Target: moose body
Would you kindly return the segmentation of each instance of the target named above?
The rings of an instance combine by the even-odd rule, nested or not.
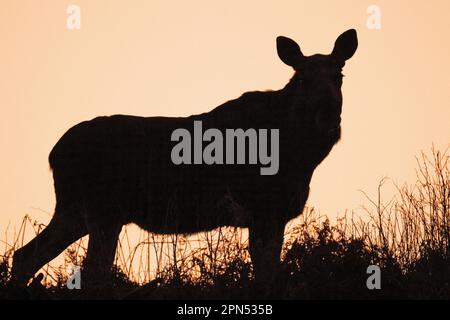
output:
[[[313,172],[340,139],[340,119],[342,104],[341,84],[342,80],[341,69],[357,48],[356,31],[350,30],[340,36],[331,55],[304,57],[295,41],[282,37],[277,38],[278,54],[283,61],[295,69],[295,75],[282,90],[244,93],[240,98],[225,103],[210,112],[185,118],[117,116],[101,117],[78,124],[66,132],[50,153],[49,160],[53,174],[56,199],[55,213],[50,223],[42,233],[15,253],[13,264],[13,282],[25,284],[38,269],[82,236],[89,234],[88,250],[85,265],[86,279],[101,281],[112,267],[118,236],[123,225],[134,223],[146,230],[160,234],[190,234],[225,226],[249,228],[249,247],[256,279],[264,279],[275,270],[279,262],[285,224],[301,213],[309,194],[309,186]],[[252,129],[279,129],[279,169],[276,175],[260,175],[259,166],[249,164],[217,165],[174,164],[171,159],[172,146],[171,135],[174,130],[181,128],[191,131],[194,121],[201,121],[205,129],[214,128],[223,131],[229,128]]]

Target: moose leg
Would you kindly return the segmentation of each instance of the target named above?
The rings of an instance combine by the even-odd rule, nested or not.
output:
[[[262,287],[269,290],[273,285],[279,272],[280,262],[280,257],[283,241],[285,224],[268,219],[264,221],[254,223],[249,229],[249,250],[252,262],[257,287]]]
[[[72,243],[87,234],[86,226],[77,215],[63,214],[57,211],[47,227],[31,241],[26,245],[15,252],[13,257],[12,276],[12,283],[16,285],[22,286],[26,285],[28,281],[44,264],[49,262],[62,252],[67,247]]]
[[[123,225],[109,222],[110,223],[100,223],[96,223],[92,225],[88,225],[89,231],[89,239],[87,255],[84,265],[83,274],[83,283],[85,283],[87,288],[106,287],[111,279],[111,272],[116,250],[118,237]]]

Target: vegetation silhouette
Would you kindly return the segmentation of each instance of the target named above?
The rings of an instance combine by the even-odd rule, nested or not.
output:
[[[295,70],[294,76],[284,88],[277,91],[249,92],[206,113],[185,118],[141,117],[119,115],[108,117],[100,117],[76,125],[66,132],[50,152],[49,161],[53,174],[56,199],[55,213],[49,225],[30,242],[13,253],[12,282],[22,287],[45,264],[58,255],[73,242],[88,234],[89,242],[83,271],[85,287],[99,287],[109,282],[119,234],[124,225],[134,223],[148,231],[159,234],[190,234],[227,226],[249,228],[249,249],[256,281],[265,287],[270,287],[278,270],[285,226],[287,222],[301,213],[309,194],[309,185],[313,172],[339,140],[342,104],[342,68],[355,52],[358,45],[356,30],[349,30],[339,36],[330,55],[304,56],[297,43],[286,37],[276,38],[279,58]],[[216,128],[222,131],[228,128],[280,129],[280,163],[278,175],[261,177],[257,167],[250,165],[174,165],[171,160],[171,133],[178,128],[192,130],[193,121],[202,121],[205,129]]]
[[[274,290],[278,299],[450,299],[450,174],[448,150],[443,152],[433,150],[431,155],[422,154],[418,159],[417,182],[411,185],[396,186],[397,192],[392,200],[382,201],[383,187],[390,179],[384,179],[379,185],[378,196],[374,199],[368,197],[370,207],[364,208],[363,212],[344,215],[333,226],[325,216],[321,216],[312,208],[307,208],[297,223],[287,229],[278,280]],[[167,252],[173,254],[150,282],[139,277],[143,273],[150,273],[145,262],[134,271],[131,266],[136,250],[130,251],[129,256],[118,260],[113,268],[113,287],[103,294],[101,298],[157,299],[247,299],[260,297],[252,288],[254,276],[248,253],[248,242],[241,229],[229,228],[220,228],[210,233],[205,233],[200,246],[193,250],[185,244],[189,239],[182,237],[167,238]],[[46,287],[32,285],[19,293],[11,284],[11,256],[22,244],[24,224],[0,257],[0,299],[64,299],[97,298],[99,293],[82,287],[82,290],[67,290],[66,285],[67,278],[66,265],[55,269],[48,266],[42,270]],[[86,249],[83,241],[79,241],[65,251],[65,262],[78,265],[84,260]],[[381,269],[382,290],[368,290],[366,286],[368,265],[378,265]],[[151,239],[138,244],[137,249],[146,246],[155,251],[162,251],[158,242]],[[120,258],[123,253],[120,249],[126,246],[127,240],[125,231],[117,252]],[[42,228],[39,223],[31,223],[38,234]]]

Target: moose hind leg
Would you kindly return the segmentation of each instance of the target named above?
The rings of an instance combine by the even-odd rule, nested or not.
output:
[[[87,286],[92,288],[97,287],[107,287],[111,278],[112,265],[114,261],[118,239],[122,226],[122,225],[109,222],[110,223],[94,224],[89,226],[89,239],[87,255],[84,264],[83,272],[84,274],[83,278]]]
[[[83,222],[79,221],[79,216],[69,214],[65,215],[57,212],[52,219],[46,228],[25,246],[15,251],[13,258],[12,275],[12,283],[16,285],[22,286],[26,285],[29,279],[44,265],[60,254],[64,249],[77,240],[88,233]]]

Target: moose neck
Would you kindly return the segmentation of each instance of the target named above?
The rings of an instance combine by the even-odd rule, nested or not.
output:
[[[291,129],[299,133],[305,131],[311,133],[310,123],[311,123],[307,114],[306,115],[307,110],[306,106],[307,102],[306,96],[302,94],[301,81],[295,74],[286,85],[284,88],[278,91],[279,101],[278,99],[276,108],[285,115],[283,121],[282,126],[289,124],[295,127]]]
[[[286,94],[294,94],[297,89],[298,91],[300,84],[301,86],[301,82],[299,78],[296,74],[294,74],[289,81],[281,91]]]

